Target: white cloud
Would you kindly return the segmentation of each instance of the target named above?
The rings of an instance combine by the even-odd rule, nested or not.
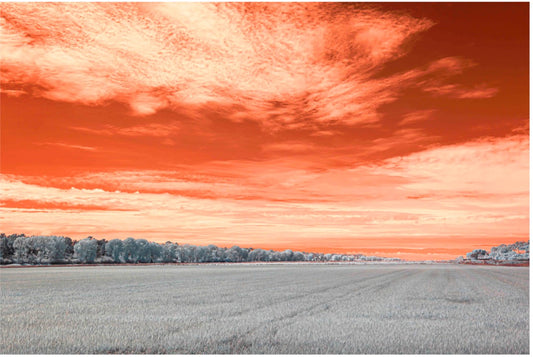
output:
[[[394,99],[401,78],[370,79],[383,64],[404,54],[401,46],[413,35],[429,28],[433,24],[428,20],[344,4],[297,4],[147,3],[26,3],[22,4],[6,3],[2,5],[1,29],[3,50],[1,57],[3,84],[32,84],[41,89],[32,94],[55,100],[96,104],[111,100],[128,103],[136,114],[149,115],[165,107],[200,106],[215,104],[232,107],[230,118],[257,120],[268,126],[301,125],[302,118],[328,122],[364,123],[377,120],[377,107]]]

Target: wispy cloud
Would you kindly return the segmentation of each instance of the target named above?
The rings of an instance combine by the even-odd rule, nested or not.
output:
[[[417,84],[422,90],[438,96],[447,96],[462,99],[477,99],[490,98],[494,96],[498,93],[498,89],[483,83],[470,87],[454,82],[457,76],[461,74],[469,68],[476,66],[473,61],[459,57],[448,57],[435,61],[428,66],[426,70],[412,72],[419,74]]]
[[[494,96],[498,93],[498,89],[484,86],[480,86],[472,88],[466,88],[453,84],[445,84],[447,85],[435,86],[431,86],[424,88],[424,90],[433,94],[440,95],[444,95],[462,99],[479,99],[490,98]]]
[[[374,152],[396,152],[402,148],[409,147],[416,145],[421,148],[429,146],[432,142],[437,141],[438,137],[425,134],[422,129],[416,128],[404,128],[400,127],[399,129],[394,131],[390,137],[373,139],[371,149]],[[415,117],[408,117],[407,118],[412,120]],[[402,121],[403,125],[404,127],[406,123]],[[419,149],[414,151],[421,150]]]
[[[414,197],[422,199],[429,199],[433,202],[440,199],[461,202],[468,206],[475,207],[480,201],[489,206],[499,207],[512,206],[519,202],[520,209],[527,210],[528,204],[529,172],[529,137],[525,135],[515,135],[503,138],[482,138],[468,143],[437,147],[407,156],[389,159],[378,171],[383,172],[394,173],[399,176],[409,178],[409,182],[401,185],[400,189],[412,192]]]
[[[284,142],[280,142],[268,144],[263,146],[262,150],[270,153],[273,152],[305,152],[312,149],[317,149],[310,143],[298,141],[286,141]]]
[[[147,137],[145,136],[164,137],[171,136],[180,130],[179,124],[175,123],[170,124],[148,123],[149,124],[123,127],[119,127],[107,124],[100,128],[77,127],[75,126],[69,128],[72,130],[79,131],[99,135],[109,136],[118,135],[135,137],[136,136]]]
[[[33,84],[34,94],[55,100],[96,104],[111,100],[128,103],[137,115],[150,115],[163,108],[219,106],[229,108],[233,120],[256,120],[267,126],[297,126],[309,121],[359,123],[377,121],[377,107],[395,99],[399,77],[371,79],[383,64],[404,55],[403,45],[414,35],[432,26],[432,21],[350,4],[286,4],[156,3],[12,4],[4,3],[2,7],[2,84]]]
[[[436,111],[437,110],[421,110],[419,111],[415,111],[404,115],[402,120],[398,122],[398,126],[403,126],[413,124],[417,124],[420,122],[425,121],[431,118],[432,116]]]
[[[22,95],[27,94],[27,92],[23,90],[16,89],[12,89],[0,88],[0,93],[6,94],[6,95],[14,97],[18,97]]]
[[[93,151],[93,152],[98,150],[96,147],[79,145],[56,142],[43,142],[45,143],[40,143],[37,145],[49,146],[53,146],[65,148],[69,149],[73,149],[87,151]]]

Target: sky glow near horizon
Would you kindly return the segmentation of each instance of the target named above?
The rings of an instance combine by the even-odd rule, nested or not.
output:
[[[476,248],[529,239],[529,3],[416,3],[410,4],[290,3],[1,3],[1,148],[0,223],[2,232],[108,238],[145,238],[153,241],[331,252],[349,252],[417,259],[454,258]]]

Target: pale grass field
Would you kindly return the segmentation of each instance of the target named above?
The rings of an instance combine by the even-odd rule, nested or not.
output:
[[[529,354],[529,268],[443,265],[332,265],[315,264],[245,265],[223,265],[180,266],[176,265],[18,268],[0,269],[1,291],[1,335],[0,352],[4,354],[53,353],[83,354],[128,353],[195,353],[342,354],[419,354]]]

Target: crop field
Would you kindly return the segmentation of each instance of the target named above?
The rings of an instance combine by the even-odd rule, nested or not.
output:
[[[188,265],[44,267],[0,269],[1,293],[1,335],[0,352],[4,354],[155,353],[187,354],[192,353],[343,354],[444,354],[529,354],[529,269],[514,267],[439,265],[335,265],[313,264]]]

